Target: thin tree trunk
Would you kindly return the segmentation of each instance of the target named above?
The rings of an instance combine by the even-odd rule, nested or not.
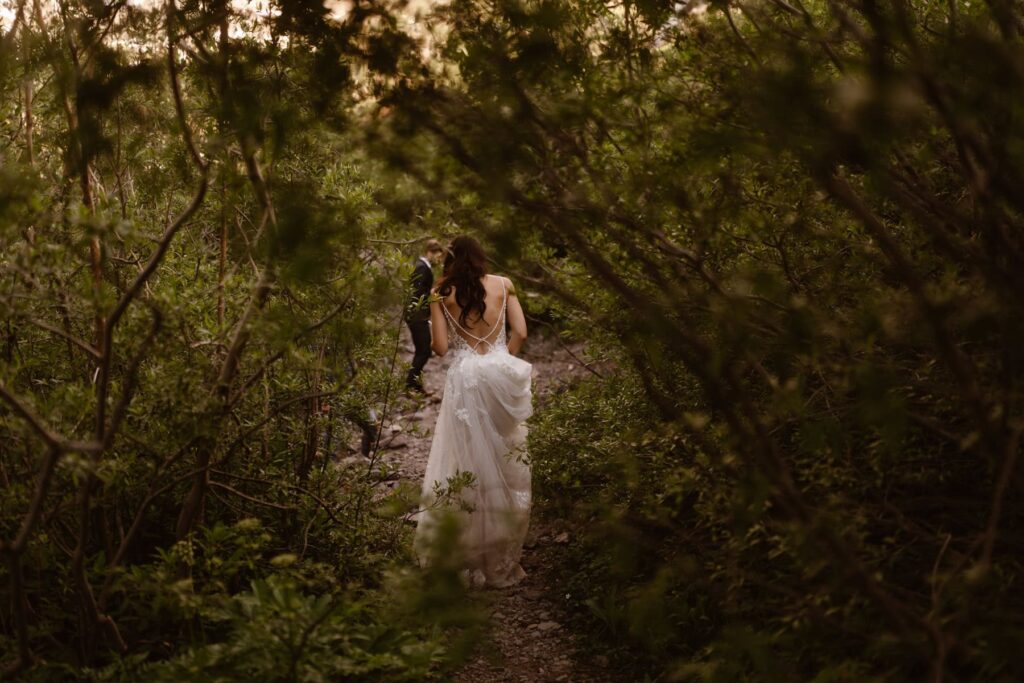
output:
[[[78,589],[82,639],[79,647],[84,661],[89,661],[95,649],[96,639],[105,619],[99,612],[85,569],[85,557],[87,545],[91,536],[91,498],[97,482],[96,474],[88,474],[80,487],[78,498],[79,515],[78,536],[72,559],[72,574]],[[74,168],[77,175],[83,204],[89,215],[94,215],[95,209],[90,163],[80,132],[80,112],[78,100],[73,101],[65,89],[61,99],[68,125]],[[100,302],[102,279],[102,246],[98,236],[92,236],[89,245],[89,255],[95,311],[95,349],[106,349],[105,329],[106,325]],[[94,434],[97,441],[102,443],[105,427],[106,381],[96,381],[97,396],[94,424]],[[82,73],[79,51],[73,39],[68,17],[62,5],[61,14],[64,24],[65,40],[74,71],[74,86],[81,81]],[[114,640],[121,639],[118,633]]]
[[[219,247],[217,297],[217,312],[218,328],[223,329],[225,314],[225,284],[227,265],[228,222],[227,218],[228,206],[226,180],[226,173],[222,172],[221,179],[221,201]]]
[[[218,302],[217,306],[219,327],[223,328],[225,312],[225,283],[227,260],[228,222],[227,176],[230,157],[226,151],[224,168],[221,177],[221,213],[220,220],[218,284]],[[227,96],[229,84],[228,66],[229,60],[229,12],[226,2],[221,9],[222,14],[219,29],[220,69],[220,94],[223,99]],[[221,117],[219,124],[220,132],[223,138],[227,139],[227,122]]]
[[[312,397],[307,405],[306,424],[306,437],[304,449],[304,456],[298,470],[298,475],[301,482],[305,482],[311,470],[317,454],[319,439],[319,415],[321,407],[321,403],[319,394],[321,381],[321,368],[325,350],[325,345],[321,345],[317,356],[317,365],[313,373],[311,391]]]
[[[22,27],[21,33],[23,58],[25,62],[25,73],[23,81],[24,113],[25,144],[26,160],[29,166],[35,166],[34,131],[33,103],[34,97],[34,86],[30,69],[30,46],[27,20]]]
[[[122,218],[128,219],[127,200],[123,179],[124,170],[122,161],[123,157],[122,148],[123,150],[123,127],[122,106],[120,100],[118,100],[116,111],[116,139],[114,165],[114,172],[118,197]]]

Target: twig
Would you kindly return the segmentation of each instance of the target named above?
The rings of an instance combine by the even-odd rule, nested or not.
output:
[[[377,427],[377,432],[374,445],[369,456],[369,461],[367,467],[366,476],[369,476],[376,462],[384,426],[386,420],[389,407],[392,387],[394,383],[394,371],[400,347],[401,330],[401,326],[404,321],[402,315],[398,316],[399,325],[396,330],[395,344],[390,366],[389,370],[388,381],[385,388],[385,394],[380,423]]]
[[[981,562],[983,566],[990,566],[999,523],[1007,490],[1018,458],[1021,437],[1024,427],[1016,427],[1009,438],[999,479],[997,483],[990,514],[989,522],[985,531]]]
[[[4,383],[0,381],[0,397],[12,407],[14,411],[26,421],[47,445],[63,452],[72,452],[93,453],[102,449],[102,444],[95,442],[84,442],[67,440],[48,426],[42,419],[16,396],[8,391]]]
[[[150,330],[147,335],[138,346],[125,371],[122,385],[121,394],[114,408],[109,428],[105,433],[104,447],[109,448],[126,414],[137,384],[138,371],[144,357],[161,329],[162,323],[162,315],[157,307],[151,305],[150,308],[153,315],[153,319]]]
[[[270,481],[247,476],[234,474],[211,468],[211,473],[229,478],[272,486],[281,487],[299,492],[310,497],[321,506],[335,524],[343,523],[334,514],[332,510],[324,500],[309,490],[302,487],[277,481]]]
[[[95,359],[99,359],[101,356],[99,351],[95,347],[61,329],[39,320],[35,319],[29,319],[28,322],[42,329],[50,332],[64,339],[87,353]]]
[[[580,365],[585,369],[600,379],[605,379],[603,375],[589,364],[577,356],[567,344],[562,339],[560,334],[555,330],[554,336],[562,348]],[[542,320],[533,316],[527,315],[526,317],[533,322],[555,328],[552,323]]]
[[[336,389],[329,391],[307,393],[287,400],[275,406],[273,410],[261,420],[248,428],[241,434],[226,448],[224,457],[218,462],[214,464],[214,467],[223,465],[234,450],[249,436],[262,427],[288,407],[306,400],[333,396],[340,392]]]
[[[366,241],[372,243],[393,245],[396,246],[406,246],[433,239],[433,237],[429,235],[426,235],[406,240],[371,239],[367,239]]]
[[[208,483],[210,487],[217,488],[226,491],[251,502],[264,506],[282,510],[295,510],[295,506],[287,506],[256,498],[215,480],[210,480]]]
[[[346,308],[352,304],[353,298],[347,298],[321,319],[292,337],[290,343],[294,344],[307,335],[321,328]],[[234,397],[230,402],[231,406],[238,401],[247,389],[261,377],[271,365],[279,360],[284,356],[285,350],[280,350],[272,355],[252,376],[242,382]]]

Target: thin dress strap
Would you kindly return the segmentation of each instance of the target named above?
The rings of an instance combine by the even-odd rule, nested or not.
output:
[[[505,282],[505,278],[501,277],[501,281],[503,290],[503,302],[501,311],[499,315],[498,321],[496,321],[495,328],[503,321],[506,314],[507,302],[507,291]]]
[[[503,304],[498,318],[495,323],[487,333],[482,337],[473,334],[460,325],[454,317],[448,310],[447,306],[442,302],[441,306],[443,311],[450,322],[467,337],[473,340],[472,348],[476,351],[481,343],[485,343],[493,349],[494,343],[486,339],[498,329],[499,325],[504,323],[505,314],[507,306],[507,290],[504,278],[501,279],[503,290]]]

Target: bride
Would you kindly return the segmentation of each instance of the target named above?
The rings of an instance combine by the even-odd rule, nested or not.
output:
[[[448,371],[423,485],[424,510],[418,514],[414,548],[422,563],[429,561],[430,542],[445,512],[437,503],[436,494],[461,474],[472,474],[472,483],[457,493],[463,509],[455,513],[459,523],[459,545],[465,564],[464,575],[473,586],[509,587],[526,576],[518,561],[529,522],[531,499],[531,472],[525,460],[526,419],[531,415],[531,364],[515,356],[527,336],[525,317],[510,279],[486,273],[486,255],[478,242],[470,236],[456,237],[447,249],[441,280],[430,303],[433,352],[443,356],[451,349],[455,357]],[[506,340],[506,319],[511,333]]]

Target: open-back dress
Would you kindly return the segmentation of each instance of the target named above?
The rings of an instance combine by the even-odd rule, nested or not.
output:
[[[467,331],[441,303],[447,322],[453,360],[447,375],[423,485],[424,509],[418,513],[415,546],[421,562],[428,561],[430,541],[442,514],[455,513],[460,523],[460,546],[466,566],[465,575],[473,586],[505,587],[517,583],[526,576],[519,562],[529,522],[531,502],[531,472],[526,457],[527,418],[532,414],[531,364],[509,353],[506,340],[505,325],[508,293],[503,279],[502,305],[497,321],[488,333],[481,338]],[[474,483],[458,495],[469,511],[436,505],[435,484],[445,488],[449,480],[464,471],[473,474]]]

